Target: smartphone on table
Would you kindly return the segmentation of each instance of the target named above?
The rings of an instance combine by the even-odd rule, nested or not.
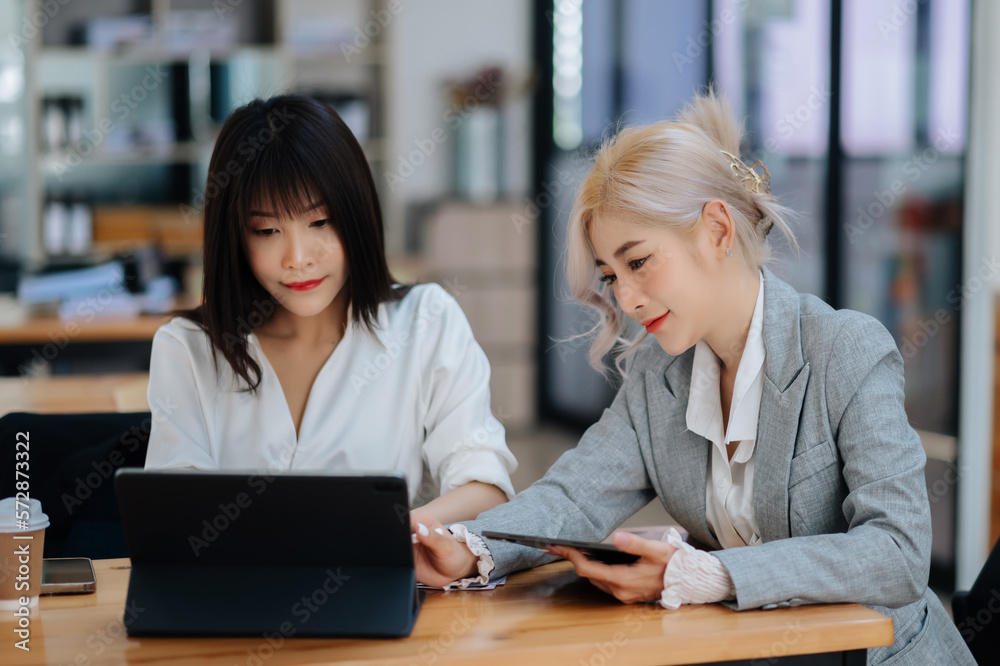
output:
[[[96,591],[96,577],[92,562],[89,558],[48,558],[43,560],[42,566],[41,595],[66,594],[82,594]]]

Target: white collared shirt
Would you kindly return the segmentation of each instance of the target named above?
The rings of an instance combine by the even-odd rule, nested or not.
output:
[[[349,323],[344,336],[320,370],[310,390],[298,434],[277,376],[252,332],[249,336],[249,352],[262,368],[257,394],[239,390],[244,387],[221,354],[217,373],[208,336],[194,323],[178,317],[159,329],[153,340],[148,397],[154,415],[145,467],[244,470],[313,470],[373,472],[399,471],[406,476],[411,502],[433,498],[423,475],[426,468],[443,493],[474,480],[496,486],[512,497],[514,493],[509,474],[517,465],[506,445],[503,425],[490,413],[489,364],[457,302],[438,284],[414,286],[402,300],[379,305],[376,335]]]
[[[686,416],[687,429],[708,439],[713,444],[706,493],[706,520],[723,548],[754,545],[760,541],[752,500],[757,428],[763,386],[765,351],[762,335],[763,315],[763,276],[761,272],[757,297],[744,349],[736,374],[726,432],[723,427],[720,386],[721,373],[719,359],[706,342],[700,340],[695,346],[689,400]],[[727,445],[731,442],[739,442],[732,458],[728,458]]]

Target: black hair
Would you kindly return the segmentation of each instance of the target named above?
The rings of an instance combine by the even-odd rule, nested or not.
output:
[[[312,203],[325,205],[345,251],[349,277],[346,283],[354,323],[373,331],[380,303],[401,298],[408,288],[395,286],[385,258],[384,225],[373,176],[362,147],[338,114],[329,105],[298,95],[282,95],[263,100],[257,99],[233,111],[222,126],[211,157],[204,196],[204,302],[199,308],[178,313],[203,327],[217,353],[222,355],[252,392],[260,385],[261,369],[248,352],[248,334],[270,318],[279,304],[260,284],[250,268],[245,238],[250,228],[250,211],[265,208],[282,217],[302,214]]]

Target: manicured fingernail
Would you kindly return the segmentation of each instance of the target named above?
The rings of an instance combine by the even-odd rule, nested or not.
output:
[[[416,534],[411,534],[411,540],[413,544],[417,544],[418,542],[418,538]]]
[[[429,535],[429,531],[427,527],[423,524],[422,523],[418,523],[417,527],[420,535],[425,537]]]
[[[443,529],[439,527],[440,528],[435,528],[435,532],[440,535],[444,535],[445,533]]]

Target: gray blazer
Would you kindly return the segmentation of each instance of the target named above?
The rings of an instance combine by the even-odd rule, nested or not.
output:
[[[599,541],[656,496],[668,513],[725,564],[736,590],[735,609],[770,608],[808,603],[859,602],[893,618],[896,643],[869,651],[869,664],[976,664],[959,633],[928,584],[931,526],[924,472],[926,458],[918,436],[909,424],[903,406],[903,361],[889,333],[877,320],[855,311],[835,311],[815,296],[800,294],[765,268],[763,338],[766,351],[764,383],[758,425],[753,501],[762,543],[752,547],[721,549],[706,520],[706,485],[711,442],[685,429],[694,348],[676,357],[666,354],[652,338],[642,345],[626,366],[627,379],[600,420],[531,487],[467,524],[472,533],[492,530]],[[539,550],[489,540],[498,576],[554,560]]]

